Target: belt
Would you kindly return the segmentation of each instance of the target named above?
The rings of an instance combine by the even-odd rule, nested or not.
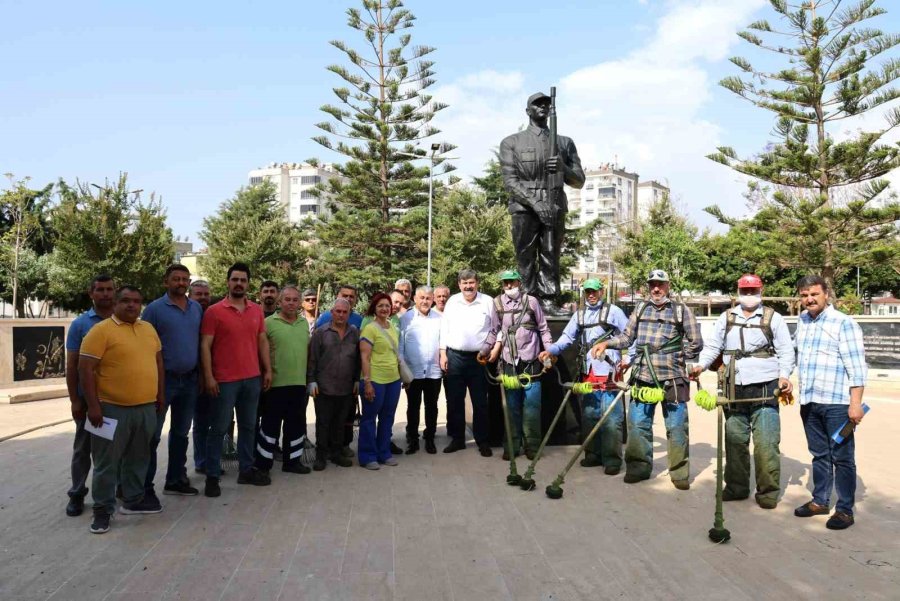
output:
[[[449,352],[451,352],[462,355],[472,356],[477,355],[479,351],[467,351],[450,348],[445,349]]]

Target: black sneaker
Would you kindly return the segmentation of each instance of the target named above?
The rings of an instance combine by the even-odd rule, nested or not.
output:
[[[126,515],[139,514],[150,514],[159,513],[163,510],[159,501],[153,493],[147,493],[144,498],[140,501],[132,503],[124,503],[120,508],[119,512]]]
[[[191,486],[186,482],[178,482],[173,484],[166,484],[163,491],[164,496],[165,495],[197,496],[199,493],[198,489]]]
[[[83,513],[84,507],[84,497],[80,496],[74,496],[69,498],[70,499],[66,507],[66,515],[71,517],[75,517],[79,516]]]
[[[284,472],[300,474],[309,474],[312,470],[298,461],[294,462],[289,462],[283,463],[282,470]]]
[[[212,498],[221,496],[221,491],[218,478],[207,477],[205,483],[204,496]]]
[[[322,471],[326,469],[327,463],[323,456],[317,456],[313,464],[313,471]],[[334,459],[333,462],[337,463]]]
[[[336,465],[343,467],[352,467],[353,463],[351,459],[341,456],[337,456],[332,458],[332,462]]]
[[[267,486],[271,484],[271,478],[265,473],[255,468],[250,468],[252,469],[242,472],[240,472],[237,481],[238,484],[245,484],[257,486]]]
[[[98,534],[102,534],[108,532],[110,527],[111,516],[104,510],[101,512],[95,512],[93,515],[93,519],[89,529],[91,533]]]

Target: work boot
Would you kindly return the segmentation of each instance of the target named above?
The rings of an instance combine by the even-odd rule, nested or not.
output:
[[[794,511],[794,516],[804,518],[820,515],[827,515],[829,512],[829,508],[827,505],[823,506],[818,504],[812,500],[798,507]]]
[[[624,483],[635,483],[650,479],[649,476],[644,476],[633,474],[627,473],[627,470],[624,479]]]
[[[205,481],[204,495],[207,497],[218,497],[221,495],[221,491],[218,478],[210,477],[208,475]]]
[[[723,502],[738,501],[747,499],[749,495],[737,495],[729,490],[730,489],[725,488],[722,492],[722,498]]]
[[[479,451],[482,457],[491,457],[493,454],[492,447],[491,449],[490,445],[485,443],[478,446]]]
[[[320,454],[318,454],[313,464],[312,470],[317,471],[322,471],[326,469],[327,463],[324,457]],[[334,458],[331,460],[336,462]]]
[[[436,454],[437,450],[433,438],[429,439],[425,439],[425,447],[426,453],[431,454]]]
[[[405,452],[408,456],[409,455],[416,453],[420,448],[418,440],[410,441]]]
[[[580,462],[581,467],[593,467],[602,466],[603,464],[599,457],[595,455],[591,454],[586,454],[584,458]]]
[[[610,466],[608,465],[604,467],[604,474],[613,476],[619,474],[621,469],[619,466]]]
[[[292,462],[284,462],[283,464],[282,471],[284,472],[300,474],[309,474],[312,470],[298,461],[294,461]]]
[[[80,516],[83,512],[84,508],[84,496],[72,496],[69,501],[66,507],[66,512],[67,516],[74,517]]]
[[[852,514],[843,513],[839,511],[835,511],[826,523],[826,528],[833,530],[842,530],[854,525],[854,518]]]

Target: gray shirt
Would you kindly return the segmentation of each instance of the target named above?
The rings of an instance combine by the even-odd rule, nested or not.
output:
[[[335,396],[341,396],[352,394],[354,384],[358,381],[361,370],[361,362],[359,350],[359,329],[347,323],[343,339],[334,327],[333,323],[329,322],[315,330],[310,341],[307,369],[307,382],[316,382],[320,393]]]
[[[567,211],[567,200],[562,187],[562,178],[550,178],[545,165],[551,155],[549,130],[532,124],[524,130],[508,136],[500,143],[499,156],[504,184],[510,193],[509,206],[509,213],[522,213],[531,210],[535,202],[547,199],[547,192],[553,180],[556,180],[556,197],[558,205],[562,211]],[[557,136],[558,153],[567,167],[565,174],[565,184],[579,189],[584,185],[585,175],[573,139],[563,136]]]

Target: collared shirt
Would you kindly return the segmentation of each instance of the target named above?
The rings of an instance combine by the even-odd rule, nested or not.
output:
[[[552,338],[542,309],[536,298],[530,295],[527,297],[530,310],[524,308],[521,297],[514,300],[504,293],[499,297],[503,313],[502,317],[496,313],[496,307],[491,319],[491,329],[486,338],[481,350],[483,354],[487,355],[497,340],[504,341],[510,328],[516,324],[525,325],[530,324],[534,329],[519,327],[515,332],[515,341],[517,356],[514,361],[508,341],[503,344],[502,357],[505,362],[512,365],[520,361],[530,362],[536,359],[541,350],[549,348],[552,343]],[[520,315],[524,309],[525,315]]]
[[[96,375],[97,395],[100,401],[123,406],[133,406],[156,402],[158,389],[157,353],[162,349],[158,335],[151,325],[139,319],[132,323],[121,321],[114,315],[90,330],[84,338],[80,350],[80,355],[97,359]]]
[[[850,387],[865,386],[867,371],[861,327],[849,316],[829,305],[814,319],[805,311],[799,316],[795,336],[799,385],[799,399],[801,405],[813,402],[825,404],[850,404]]]
[[[184,374],[196,370],[199,358],[199,332],[203,314],[202,307],[194,300],[186,298],[187,305],[183,310],[166,294],[152,302],[144,309],[141,319],[154,327],[162,343],[163,360],[166,371]]]
[[[703,349],[697,363],[706,369],[726,350],[742,350],[741,341],[741,333],[743,333],[743,350],[748,353],[769,347],[769,342],[761,328],[741,328],[740,324],[761,324],[765,307],[759,305],[750,317],[745,317],[741,306],[736,306],[721,314],[716,323],[712,337],[704,341]],[[738,359],[735,368],[735,385],[743,385],[764,383],[779,378],[789,378],[795,365],[793,343],[786,323],[782,316],[776,312],[772,315],[771,327],[776,355],[772,357],[746,357]],[[735,315],[735,322],[725,340],[725,334],[729,312]],[[728,365],[733,359],[733,355],[724,355],[723,364]]]
[[[439,355],[440,333],[442,317],[440,313],[432,309],[424,316],[416,307],[403,315],[400,319],[400,343],[399,347],[401,356],[412,371],[416,379],[438,379],[442,377],[442,373],[439,362]]]
[[[259,376],[261,372],[259,360],[259,334],[266,332],[264,315],[260,305],[248,300],[243,311],[239,311],[227,298],[210,306],[202,317],[201,334],[213,336],[211,353],[213,377],[219,382],[232,382]]]
[[[494,312],[493,301],[492,297],[478,292],[471,303],[467,302],[461,292],[453,295],[448,299],[441,322],[441,329],[440,348],[471,352],[481,351],[483,342],[490,331]]]
[[[269,343],[272,372],[272,387],[295,386],[306,385],[309,336],[309,323],[299,315],[294,322],[289,322],[278,312],[265,319],[266,332]]]
[[[551,156],[549,130],[530,124],[526,129],[506,137],[501,143],[498,153],[504,184],[510,193],[509,206],[509,213],[520,213],[529,211],[535,201],[547,199],[547,190],[550,185],[546,168],[546,162]],[[565,136],[557,136],[558,155],[562,158],[567,167],[565,175],[565,184],[580,189],[586,180],[576,148],[572,139]],[[556,197],[558,205],[563,211],[567,210],[567,201],[561,178],[554,178],[556,189]]]
[[[363,316],[355,311],[351,311],[347,322],[361,331],[363,324]],[[317,320],[315,327],[318,328],[331,322],[332,318],[331,312],[330,310],[321,314]]]
[[[74,319],[69,326],[65,346],[67,353],[79,353],[82,342],[87,333],[97,324],[101,322],[105,319],[96,313],[93,307]],[[77,388],[77,394],[83,398],[84,394],[79,380]]]
[[[310,343],[307,370],[307,382],[316,383],[321,393],[334,396],[340,396],[352,394],[354,385],[358,380],[361,368],[361,362],[359,350],[359,331],[355,326],[347,324],[343,339],[331,322],[322,327],[317,327],[312,336]]]
[[[632,313],[623,333],[611,338],[608,347],[616,349],[628,348],[634,343],[638,347],[648,344],[651,349],[659,349],[682,334],[677,325],[677,316],[674,303],[668,298],[665,303],[658,306],[648,300],[643,308],[638,326],[638,309]],[[683,309],[683,329],[682,350],[667,353],[651,352],[650,359],[660,383],[677,378],[687,379],[685,359],[694,359],[703,348],[703,341],[699,325],[694,315],[686,305]],[[636,360],[640,366],[636,378],[647,383],[653,381],[649,368],[641,358],[643,353],[637,352]]]
[[[549,352],[556,357],[563,352],[577,340],[585,351],[584,363],[581,367],[586,375],[592,372],[596,376],[608,375],[612,370],[612,366],[602,357],[594,359],[589,351],[594,342],[609,330],[601,326],[589,327],[590,325],[599,323],[602,308],[605,303],[601,301],[594,306],[585,304],[583,316],[577,310],[564,329],[559,339],[548,348]],[[607,317],[607,321],[614,333],[620,333],[625,330],[628,320],[623,311],[615,305],[611,305]],[[607,349],[606,355],[614,364],[620,360],[620,352],[615,349]]]

